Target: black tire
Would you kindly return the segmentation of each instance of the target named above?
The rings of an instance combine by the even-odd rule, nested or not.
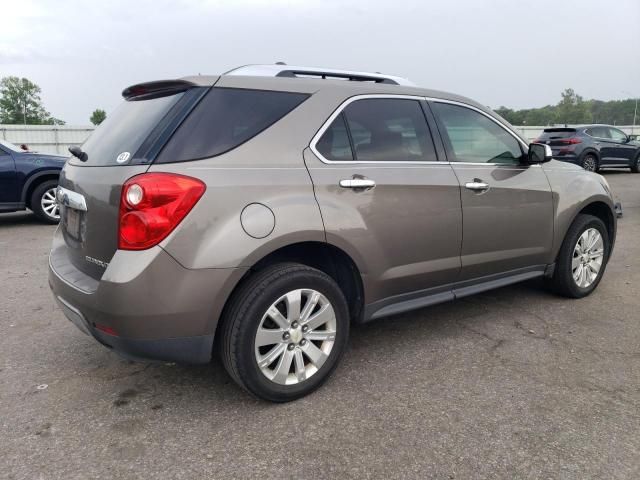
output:
[[[631,167],[631,172],[636,173],[640,173],[640,153],[639,153],[632,162]]]
[[[585,214],[580,214],[576,218],[566,234],[557,259],[553,276],[550,283],[553,290],[560,295],[571,298],[581,298],[586,296],[595,290],[602,278],[608,262],[610,249],[610,241],[607,229],[603,221],[597,217]],[[579,238],[588,228],[593,228],[597,229],[601,236],[603,241],[603,259],[601,267],[596,277],[589,286],[584,288],[577,285],[573,277],[572,268],[573,253]]]
[[[587,153],[582,157],[581,165],[585,170],[595,172],[599,171],[600,168],[598,159],[596,155],[592,153]]]
[[[43,209],[42,202],[43,196],[52,189],[57,188],[57,181],[53,180],[49,180],[43,182],[33,190],[30,201],[30,208],[39,219],[40,220],[46,223],[53,224],[57,224],[59,221],[59,210],[57,210],[58,214],[57,216],[51,215]]]
[[[329,376],[336,366],[347,344],[350,322],[347,303],[341,290],[333,279],[321,271],[304,265],[292,263],[283,263],[268,267],[250,277],[246,281],[232,297],[223,314],[219,345],[224,366],[230,375],[237,384],[256,397],[273,402],[284,402],[294,400],[310,393],[319,387]],[[288,292],[302,288],[313,289],[325,296],[333,308],[336,320],[336,333],[334,343],[328,357],[319,369],[308,378],[293,385],[282,385],[274,382],[265,376],[258,365],[255,352],[255,337],[263,316],[271,305]]]

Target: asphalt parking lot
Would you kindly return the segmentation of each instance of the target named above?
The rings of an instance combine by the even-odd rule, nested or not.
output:
[[[315,394],[290,404],[274,405],[252,399],[231,382],[219,363],[203,367],[134,363],[122,359],[77,330],[55,306],[47,284],[47,256],[54,227],[39,225],[30,213],[0,215],[0,478],[443,478],[640,478],[640,272],[640,175],[613,172],[605,174],[625,211],[619,222],[616,248],[601,285],[591,297],[575,301],[552,296],[534,281],[353,328],[348,352],[331,380]]]

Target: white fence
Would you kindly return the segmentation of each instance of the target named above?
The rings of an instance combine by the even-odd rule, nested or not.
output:
[[[94,126],[68,126],[64,125],[60,126],[52,125],[0,125],[0,139],[10,142],[17,145],[25,144],[32,150],[37,152],[67,154],[70,146],[82,144],[94,129]]]
[[[82,144],[94,129],[94,126],[79,126],[21,125],[0,125],[0,139],[6,140],[17,145],[25,144],[33,151],[52,153],[67,154],[69,146]],[[538,137],[545,127],[541,126],[514,126],[514,128],[528,140],[532,140]],[[626,133],[640,135],[640,126],[616,126]]]

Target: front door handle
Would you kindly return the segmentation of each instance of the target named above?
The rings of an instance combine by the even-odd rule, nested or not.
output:
[[[474,179],[474,181],[472,182],[467,182],[464,187],[470,190],[482,192],[488,190],[490,186],[486,183],[478,179]]]
[[[361,189],[367,189],[375,187],[376,184],[374,180],[363,178],[352,178],[350,179],[344,179],[340,180],[339,185],[344,188]]]

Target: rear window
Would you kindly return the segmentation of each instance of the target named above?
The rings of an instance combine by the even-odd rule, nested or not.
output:
[[[132,99],[125,101],[111,113],[106,118],[81,147],[83,151],[87,153],[88,159],[81,165],[94,166],[101,166],[125,164],[131,164],[134,156],[142,144],[152,131],[169,111],[183,96],[184,92],[142,100]]]
[[[539,139],[560,139],[567,138],[571,137],[575,135],[576,131],[575,129],[564,129],[560,130],[554,129],[545,129]]]
[[[155,163],[168,163],[201,159],[216,156],[235,148],[258,134],[282,118],[306,99],[310,95],[288,92],[224,88],[211,88],[211,90],[196,107],[179,128],[157,158]]]

